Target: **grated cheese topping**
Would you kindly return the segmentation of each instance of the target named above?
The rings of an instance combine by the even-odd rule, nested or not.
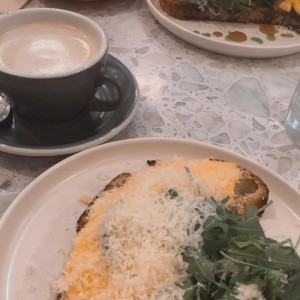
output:
[[[187,246],[197,247],[201,237],[199,231],[194,229],[199,223],[199,210],[204,211],[206,215],[214,213],[214,206],[207,202],[201,197],[196,198],[193,192],[180,190],[177,197],[173,199],[163,193],[153,192],[142,197],[123,198],[111,207],[102,220],[102,233],[106,238],[103,245],[106,249],[105,257],[110,269],[112,289],[113,293],[106,296],[110,298],[119,297],[123,299],[182,299],[184,291],[180,287],[186,278],[186,267],[181,254]]]
[[[89,221],[83,229],[79,232],[74,241],[74,246],[61,279],[56,282],[56,290],[63,293],[63,300],[112,300],[116,299],[129,300],[175,300],[183,299],[184,291],[181,287],[187,277],[186,270],[187,266],[181,255],[187,246],[196,247],[201,239],[201,223],[210,215],[215,213],[215,205],[211,202],[204,199],[209,195],[213,196],[218,201],[228,195],[232,196],[235,184],[239,177],[239,171],[235,163],[215,162],[207,160],[185,160],[159,161],[154,167],[146,167],[133,176],[122,188],[116,188],[103,194],[91,208]],[[200,213],[203,218],[198,218]]]
[[[238,300],[265,300],[265,299],[261,292],[256,284],[251,284],[247,285],[243,284],[241,284],[236,287],[237,296],[236,294],[235,297]]]

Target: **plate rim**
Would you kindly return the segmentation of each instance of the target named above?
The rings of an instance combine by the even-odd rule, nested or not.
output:
[[[133,138],[115,141],[95,146],[74,154],[60,161],[49,168],[37,177],[15,198],[0,219],[0,233],[6,219],[8,219],[14,208],[26,195],[33,188],[48,176],[60,169],[65,167],[68,164],[98,152],[104,151],[110,148],[115,148],[127,146],[129,144],[158,143],[175,143],[186,146],[191,145],[205,149],[209,149],[215,152],[220,152],[226,155],[232,156],[238,160],[245,162],[247,165],[251,165],[255,168],[261,170],[277,180],[278,180],[288,188],[300,197],[300,191],[298,190],[284,178],[272,170],[260,163],[254,160],[228,149],[212,144],[210,144],[194,140],[187,140],[182,138],[166,137],[144,137],[142,138]],[[299,217],[300,215],[300,208],[299,210]]]
[[[299,38],[299,42],[291,45],[276,46],[261,46],[260,48],[256,45],[248,45],[236,43],[227,43],[223,41],[214,40],[204,36],[202,36],[188,30],[184,27],[172,21],[172,17],[165,14],[158,9],[156,5],[157,0],[146,0],[149,9],[153,15],[159,22],[163,26],[169,31],[175,35],[189,43],[206,50],[212,51],[216,53],[235,57],[254,58],[267,58],[284,56],[297,53],[300,51],[300,36]],[[179,31],[180,33],[188,35],[194,38],[195,41],[200,40],[204,42],[202,46],[195,42],[192,42],[187,39],[180,36],[174,32],[175,29]],[[232,54],[232,49],[248,50],[246,53]],[[253,53],[253,50],[259,50],[260,53]],[[284,53],[278,53],[282,51]],[[175,21],[177,20],[173,18]],[[272,53],[268,52],[272,51]]]
[[[112,127],[111,130],[103,135],[92,137],[89,141],[84,140],[80,140],[76,142],[68,144],[56,146],[35,147],[25,146],[17,146],[9,145],[0,141],[0,151],[11,154],[29,156],[56,156],[76,153],[101,144],[109,140],[126,128],[132,120],[136,114],[140,101],[140,91],[139,86],[137,80],[129,68],[121,61],[114,56],[109,53],[108,59],[112,59],[119,65],[120,65],[130,74],[131,78],[130,78],[134,84],[132,87],[134,90],[134,96],[133,103],[130,110],[130,114],[118,125],[116,127]]]
[[[180,138],[168,138],[147,137],[143,138],[135,138],[116,141],[100,145],[72,155],[54,165],[32,181],[17,197],[9,207],[0,220],[0,237],[5,237],[9,233],[10,239],[6,239],[6,248],[3,246],[3,254],[0,253],[0,260],[4,262],[3,269],[0,273],[10,270],[0,286],[5,287],[5,291],[0,292],[1,295],[6,295],[5,299],[10,299],[9,295],[11,291],[8,287],[11,282],[11,277],[10,273],[15,271],[13,264],[18,255],[15,251],[15,246],[24,243],[21,238],[31,220],[30,218],[31,214],[27,214],[28,211],[23,211],[24,205],[29,206],[27,210],[31,210],[33,214],[43,212],[43,205],[49,203],[49,201],[43,202],[43,197],[32,199],[32,195],[45,194],[45,190],[41,190],[50,178],[50,192],[54,189],[60,189],[62,184],[66,181],[60,181],[58,174],[62,174],[65,180],[72,180],[73,176],[82,176],[81,171],[85,172],[90,169],[95,157],[99,157],[100,163],[112,155],[112,149],[123,158],[124,147],[137,149],[137,147],[143,145],[147,155],[149,154],[147,148],[153,150],[157,145],[167,147],[167,151],[163,150],[161,154],[171,157],[176,153],[178,148],[173,147],[183,145],[182,152],[187,152],[187,156],[192,157],[195,150],[199,154],[199,158],[204,157],[202,153],[211,153],[216,156],[232,157],[234,162],[239,163],[243,162],[243,165],[250,166],[256,170],[256,174],[260,176],[259,170],[263,172],[264,176],[271,176],[271,182],[275,179],[275,183],[279,180],[282,185],[282,189],[287,194],[291,194],[300,197],[299,191],[293,187],[290,183],[281,176],[260,163],[247,157],[228,149],[218,146],[193,140],[187,140]],[[293,206],[288,204],[298,202],[294,200],[284,199],[278,198],[282,204],[286,204],[290,214],[294,212],[298,220],[300,220],[300,208],[299,204],[295,204],[296,210],[292,210]],[[9,225],[15,224],[14,217],[20,217],[15,228]],[[109,166],[112,160],[110,159],[106,167]],[[190,152],[190,147],[192,147],[193,152]],[[24,200],[30,200],[29,204]],[[46,192],[46,201],[48,196],[49,197]],[[8,250],[13,250],[13,254]],[[135,156],[130,154],[133,159]],[[101,164],[96,167],[100,168]],[[72,174],[71,178],[68,174]],[[118,156],[117,160],[121,159]],[[288,187],[288,192],[285,191]]]

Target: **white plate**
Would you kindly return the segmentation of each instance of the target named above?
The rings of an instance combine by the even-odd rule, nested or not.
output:
[[[158,0],[147,0],[148,7],[153,15],[161,24],[175,35],[192,44],[208,50],[222,54],[233,56],[253,58],[275,57],[287,55],[296,53],[300,51],[300,35],[290,30],[283,28],[276,28],[280,31],[274,35],[276,40],[272,41],[268,40],[267,36],[259,31],[259,25],[251,24],[239,24],[197,21],[189,20],[181,20],[168,16],[161,8]],[[227,40],[226,37],[228,32],[239,31],[245,33],[247,37],[247,41],[243,42],[235,42]],[[216,37],[212,34],[215,32],[222,32],[222,37]],[[253,42],[252,37],[259,38],[262,42],[262,44],[258,44],[257,39]],[[210,34],[210,38],[206,36]]]
[[[280,177],[262,166],[234,153],[209,145],[196,142],[172,139],[166,139],[146,138],[120,141],[106,144],[92,148],[72,156],[56,165],[44,173],[28,186],[18,197],[9,208],[0,222],[0,239],[1,243],[0,254],[0,300],[32,300],[55,299],[54,295],[50,295],[51,283],[63,267],[65,256],[69,253],[75,232],[75,226],[77,218],[86,207],[78,199],[84,195],[94,195],[113,177],[123,171],[133,171],[145,164],[147,159],[158,159],[171,158],[175,155],[188,158],[203,157],[211,157],[234,161],[250,169],[264,180],[270,188],[270,197],[275,203],[268,209],[262,219],[262,223],[268,235],[281,240],[288,236],[294,241],[298,239],[300,224],[300,194]]]

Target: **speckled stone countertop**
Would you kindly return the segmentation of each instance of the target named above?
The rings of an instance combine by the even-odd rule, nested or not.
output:
[[[286,57],[267,59],[245,59],[222,56],[198,48],[188,44],[170,33],[154,19],[143,0],[120,0],[85,3],[67,1],[44,1],[32,0],[24,7],[52,7],[68,9],[87,15],[98,23],[107,33],[110,44],[109,52],[125,64],[135,76],[140,87],[141,101],[136,115],[128,127],[116,136],[113,140],[141,137],[174,137],[196,140],[220,146],[241,154],[268,167],[279,174],[300,190],[300,151],[290,142],[283,125],[287,107],[297,81],[300,77],[300,53]],[[45,170],[65,157],[25,157],[0,152],[0,215],[8,205],[30,182]]]

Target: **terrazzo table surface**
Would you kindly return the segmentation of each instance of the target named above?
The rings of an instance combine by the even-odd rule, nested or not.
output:
[[[113,140],[141,137],[174,137],[195,140],[219,146],[234,151],[262,164],[279,174],[300,190],[300,151],[290,142],[283,125],[285,113],[297,81],[300,77],[300,53],[284,57],[268,59],[245,59],[223,56],[206,51],[185,43],[162,27],[152,16],[143,0],[103,0],[91,3],[79,3],[68,0],[64,1],[42,1],[34,0],[27,3],[26,8],[39,7],[51,7],[67,9],[87,15],[98,23],[106,32],[110,43],[109,52],[125,64],[135,76],[140,87],[141,101],[136,115],[128,127],[116,136]],[[67,156],[45,157],[27,157],[0,153],[0,215],[9,204],[35,177]]]

